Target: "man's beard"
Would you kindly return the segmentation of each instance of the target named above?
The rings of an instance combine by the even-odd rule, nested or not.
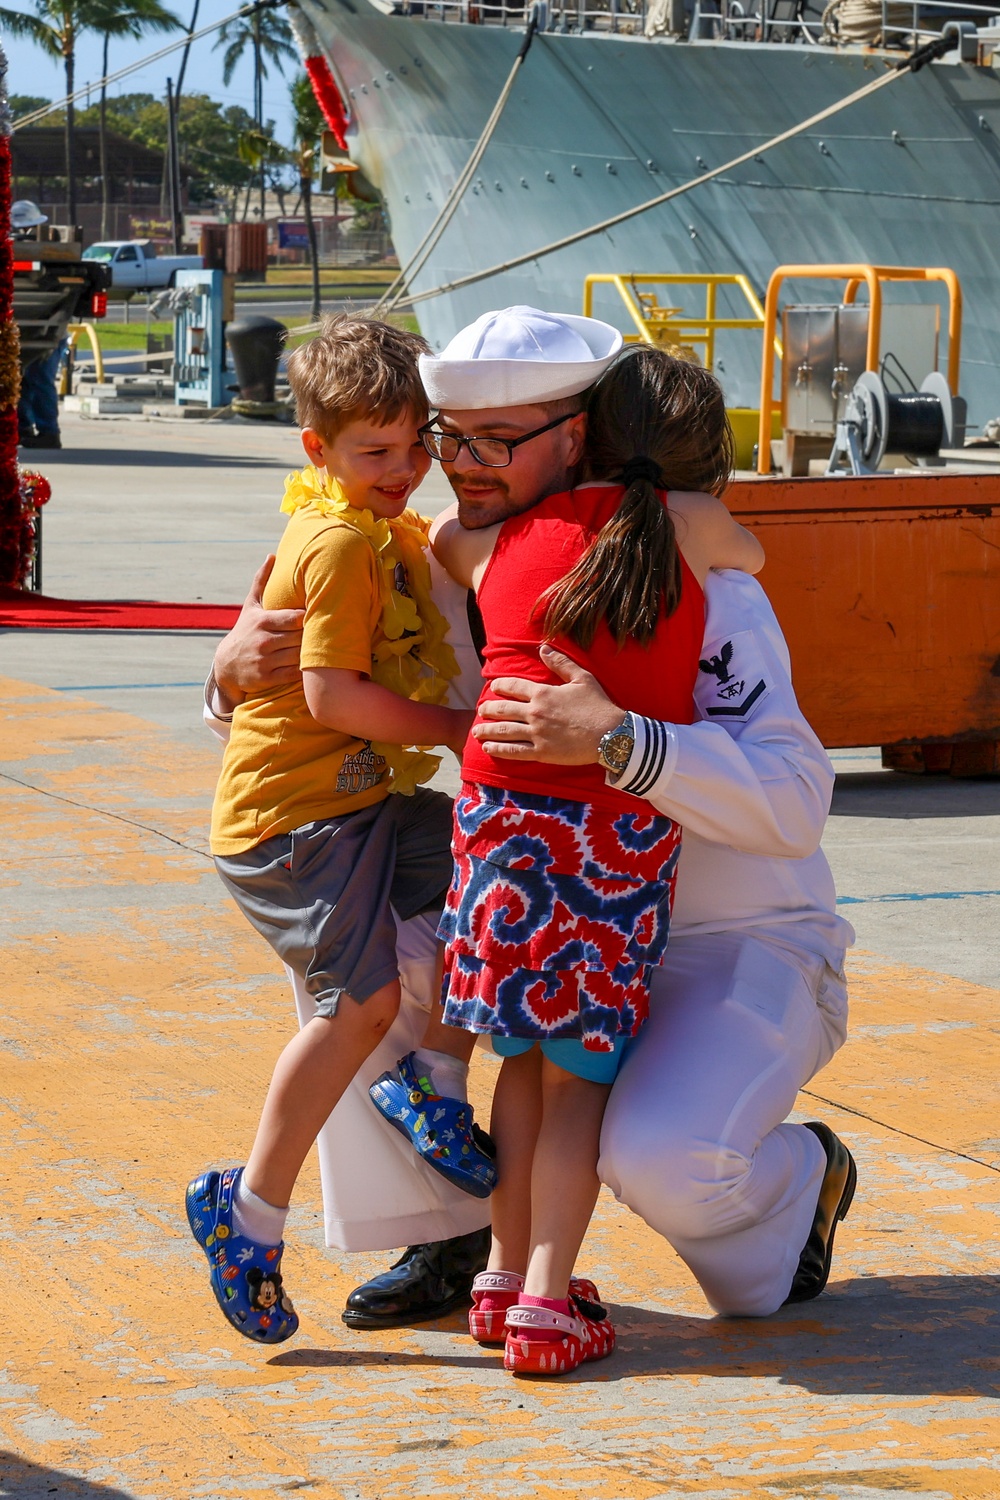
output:
[[[501,480],[496,480],[481,504],[464,496],[454,476],[449,476],[458,504],[458,519],[462,528],[471,530],[482,529],[500,522],[517,513],[511,506],[508,488]]]
[[[543,483],[538,493],[521,501],[512,500],[508,485],[501,479],[493,480],[489,497],[480,503],[464,497],[460,490],[456,476],[447,476],[455,494],[458,505],[458,520],[463,529],[476,530],[495,525],[532,508],[548,495],[570,487],[573,481],[571,473],[551,476],[548,483]]]

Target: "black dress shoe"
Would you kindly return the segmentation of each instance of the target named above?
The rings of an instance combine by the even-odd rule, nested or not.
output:
[[[836,1224],[846,1217],[854,1197],[857,1178],[856,1164],[849,1150],[827,1125],[821,1122],[807,1122],[806,1127],[818,1137],[826,1152],[827,1168],[820,1189],[818,1204],[810,1234],[800,1256],[799,1263],[785,1305],[815,1298],[825,1289],[830,1273]]]
[[[354,1290],[349,1297],[341,1318],[348,1326],[363,1328],[387,1328],[431,1321],[462,1305],[470,1305],[472,1281],[486,1267],[491,1241],[491,1230],[487,1227],[469,1234],[442,1241],[411,1246],[390,1269]]]

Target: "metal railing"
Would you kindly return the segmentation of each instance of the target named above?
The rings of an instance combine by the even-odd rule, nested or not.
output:
[[[630,274],[601,273],[588,275],[584,283],[583,313],[592,317],[595,286],[610,285],[617,291],[636,330],[633,334],[625,334],[625,342],[640,342],[685,352],[697,344],[702,352],[700,361],[706,369],[712,370],[715,362],[715,341],[717,332],[725,330],[763,330],[765,326],[765,309],[747,276],[741,273],[654,273]],[[704,315],[689,317],[682,307],[660,305],[655,291],[641,292],[639,287],[656,285],[701,287],[705,290]],[[717,315],[719,287],[732,286],[738,289],[749,306],[751,316],[743,318],[721,317]],[[775,335],[773,341],[778,359],[782,357],[780,339]]]
[[[755,0],[724,0],[695,0],[687,30],[688,40],[836,44],[836,37],[821,19],[805,16],[805,0]],[[988,24],[1000,14],[1000,0],[992,5],[966,3],[962,0],[871,0],[871,44],[877,39],[881,45],[912,47],[939,35],[948,20],[967,19],[985,32],[1000,30]],[[648,14],[647,0],[538,0],[539,30],[565,34],[591,32],[644,36]],[[523,27],[532,4],[508,4],[506,0],[400,0],[398,12],[439,23]],[[842,44],[865,43],[863,36],[843,37]]]
[[[958,19],[968,19],[982,29],[996,31],[998,27],[989,25],[996,20],[1000,7],[962,3],[961,0],[908,0],[881,0],[882,38],[885,43],[892,37],[908,45],[916,45],[940,35],[946,23]],[[900,23],[898,16],[905,8],[911,12],[908,23]],[[931,26],[921,25],[921,20],[926,20],[940,17],[939,24]]]
[[[820,19],[808,20],[803,16],[804,0],[767,0],[762,10],[748,10],[741,0],[696,0],[688,35],[691,40],[705,40],[789,42],[797,40],[815,45],[823,35],[823,25]]]
[[[544,0],[538,7],[541,12],[539,29],[565,34],[593,31],[624,35],[643,35],[647,14],[646,0],[608,0],[605,5],[586,0]],[[421,15],[428,21],[491,26],[523,27],[532,4],[479,3],[475,0],[403,0],[400,9],[402,14]]]

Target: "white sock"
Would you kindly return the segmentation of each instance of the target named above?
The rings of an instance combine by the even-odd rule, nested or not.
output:
[[[275,1246],[281,1242],[289,1209],[276,1207],[266,1202],[247,1187],[245,1177],[241,1175],[233,1200],[233,1220],[237,1233],[255,1243],[266,1246]]]
[[[468,1100],[468,1064],[448,1054],[429,1049],[419,1048],[413,1054],[415,1071],[420,1078],[426,1077],[434,1092],[444,1097]]]

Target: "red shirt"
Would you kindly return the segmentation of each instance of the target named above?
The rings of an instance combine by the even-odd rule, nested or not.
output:
[[[479,704],[492,695],[491,682],[501,676],[517,676],[546,684],[560,681],[542,665],[538,650],[545,637],[542,626],[546,607],[538,603],[545,591],[569,572],[616,510],[625,491],[622,485],[584,487],[546,498],[534,508],[504,522],[477,596],[485,627],[484,677],[487,681]],[[620,649],[603,619],[588,651],[562,637],[552,641],[556,647],[593,674],[614,702],[641,715],[676,723],[692,723],[695,718],[693,691],[704,634],[704,599],[702,589],[682,557],[682,589],[679,607],[670,617],[661,616],[651,643],[642,647],[630,637]],[[609,787],[599,764],[572,767],[493,759],[473,736],[468,737],[461,769],[465,780],[527,793],[607,806],[616,810],[634,810],[642,800]]]

